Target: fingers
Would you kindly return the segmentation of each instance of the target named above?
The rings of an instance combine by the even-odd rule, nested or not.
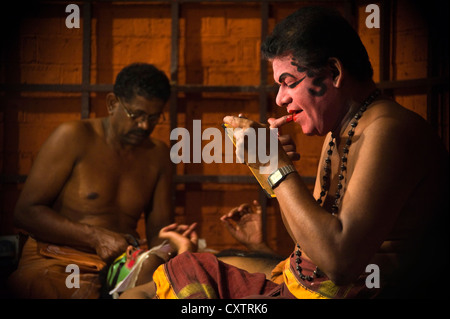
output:
[[[293,141],[290,135],[282,135],[278,137],[278,138],[284,150],[288,156],[291,161],[296,161],[300,159],[300,155],[296,150],[296,145]]]
[[[193,244],[197,246],[198,244],[198,234],[194,231],[192,231],[189,236],[190,240]]]
[[[197,225],[196,221],[190,225],[181,224],[175,223],[169,225],[162,228],[159,233],[159,237],[162,238],[168,239],[170,237],[169,233],[174,233],[187,237],[194,230]]]
[[[292,115],[290,114],[288,115],[286,115],[279,118],[269,118],[268,121],[270,128],[278,128],[292,121]]]
[[[229,125],[234,128],[241,127],[245,126],[244,125],[244,123],[248,122],[248,119],[241,118],[233,116],[225,116],[223,120],[223,122]]]
[[[301,159],[299,158],[301,158],[299,153],[295,152],[287,151],[285,150],[286,153],[291,161],[297,161]]]
[[[172,223],[174,224],[171,224],[162,228],[161,230],[167,231],[171,230],[176,229],[176,227],[179,225],[176,223]]]
[[[182,226],[186,226],[186,230],[182,233],[182,236],[188,237],[192,232],[194,232],[195,227],[196,229],[197,223],[196,222],[192,223],[192,224],[188,226],[189,225],[184,225]]]
[[[226,227],[230,233],[233,233],[236,229],[237,225],[236,223],[239,219],[239,213],[238,209],[240,209],[238,207],[231,210],[226,214],[222,216],[221,216],[220,220]]]
[[[162,237],[162,235],[168,232],[175,230],[178,225],[177,223],[172,223],[174,224],[171,224],[162,228],[159,233],[159,237],[163,238]]]
[[[226,214],[221,217],[221,220],[225,221],[227,219],[233,218],[234,216],[238,216],[240,213],[240,206],[238,207],[236,207],[232,209]]]
[[[243,203],[245,204],[241,204],[238,208],[238,210],[241,216],[244,214],[249,212],[250,206],[248,203]]]
[[[254,209],[256,214],[261,215],[262,213],[262,208],[261,206],[257,200],[254,200],[253,203]]]
[[[191,225],[179,224],[175,223],[167,226],[160,230],[159,238],[167,239],[170,241],[170,245],[180,253],[181,253],[187,250],[195,251],[198,244],[198,236],[195,230],[197,223],[193,222]]]
[[[248,213],[249,213],[250,207],[250,205],[246,203],[242,204],[240,206],[233,209],[227,214],[223,216],[224,221],[225,220],[228,220],[239,221],[241,218],[243,216]]]
[[[283,135],[278,136],[278,140],[280,141],[281,145],[292,145],[295,150],[296,146],[296,145],[292,139],[291,135],[287,134]]]
[[[233,128],[241,128],[246,129],[250,127],[266,127],[266,125],[264,125],[255,121],[248,119],[245,115],[239,114],[239,116],[238,117],[234,116],[226,116],[223,118],[223,122],[227,124]]]
[[[262,209],[261,206],[257,200],[254,200],[252,204],[254,205],[252,207],[249,203],[244,203],[239,206],[234,208],[220,218],[221,221],[227,223],[231,226],[230,222],[231,220],[235,222],[236,222],[240,221],[243,216],[253,213],[260,214],[262,213]]]

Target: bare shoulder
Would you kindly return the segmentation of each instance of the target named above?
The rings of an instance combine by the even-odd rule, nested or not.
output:
[[[98,129],[99,123],[101,123],[99,119],[91,119],[87,120],[83,120],[71,121],[60,124],[52,133],[43,145],[42,149],[47,150],[51,149],[55,150],[58,149],[62,152],[67,151],[78,153],[83,152],[87,144],[95,138],[98,134]]]
[[[441,158],[443,146],[438,137],[426,120],[416,113],[406,108],[391,100],[381,100],[376,102],[373,106],[369,108],[361,119],[361,137],[364,145],[369,146],[374,150],[386,156],[395,154],[396,158],[404,160],[408,163],[415,163],[414,168],[421,169],[429,164],[434,160]]]
[[[363,117],[364,118],[364,134],[367,136],[373,136],[377,138],[388,138],[392,140],[400,140],[405,143],[413,139],[415,144],[420,143],[425,143],[431,139],[435,141],[436,135],[435,137],[430,126],[421,116],[391,100],[386,99],[378,101],[370,108],[366,112]]]
[[[97,128],[100,124],[100,119],[91,119],[87,120],[83,120],[71,121],[63,123],[57,127],[51,136],[60,139],[70,139],[77,138],[73,141],[79,141],[80,139],[91,138],[95,133],[96,135]]]

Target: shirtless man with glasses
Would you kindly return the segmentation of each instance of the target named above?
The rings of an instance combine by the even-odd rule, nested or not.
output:
[[[143,211],[146,219],[146,238],[150,247],[159,244],[158,233],[161,228],[173,222],[170,193],[171,177],[171,165],[169,159],[169,149],[162,141],[149,137],[162,115],[162,110],[170,95],[170,84],[165,74],[150,64],[137,63],[125,67],[118,75],[112,92],[107,94],[106,101],[109,116],[65,123],[58,127],[43,145],[29,174],[17,204],[14,216],[16,226],[26,231],[30,236],[25,245],[18,269],[10,278],[16,296],[27,298],[98,298],[99,281],[95,278],[97,273],[80,269],[80,289],[68,289],[65,281],[67,277],[65,264],[82,265],[82,261],[61,261],[61,257],[43,258],[54,252],[61,252],[62,247],[70,247],[70,256],[80,255],[90,260],[97,258],[99,265],[108,263],[125,251],[129,244],[136,244],[139,239],[135,228]]]

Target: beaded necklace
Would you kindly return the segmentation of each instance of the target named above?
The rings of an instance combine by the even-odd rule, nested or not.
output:
[[[342,181],[345,179],[344,174],[347,169],[347,157],[349,152],[349,148],[352,143],[352,138],[354,135],[354,131],[358,124],[358,122],[362,115],[367,109],[367,108],[380,94],[380,90],[376,89],[363,103],[363,104],[359,110],[354,116],[353,121],[350,125],[351,127],[348,133],[348,137],[343,149],[342,163],[338,177],[337,191],[335,192],[334,203],[331,208],[331,214],[334,215],[338,212],[340,199],[342,198],[341,190],[343,189]],[[328,192],[330,187],[331,157],[334,148],[336,144],[335,141],[335,137],[332,133],[330,142],[328,143],[329,147],[325,161],[324,169],[324,173],[320,195],[317,201],[320,205],[324,203],[322,199]],[[302,280],[312,281],[314,277],[304,275],[302,272],[302,268],[300,265],[301,261],[301,253],[300,246],[297,242],[297,250],[295,251],[296,257],[296,269],[299,275]],[[317,278],[322,275],[317,266],[314,274]]]

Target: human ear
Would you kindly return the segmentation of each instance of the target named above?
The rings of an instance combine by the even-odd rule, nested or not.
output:
[[[115,107],[115,103],[119,101],[118,100],[115,94],[111,92],[106,95],[106,104],[108,112],[111,116],[113,114]]]
[[[329,66],[332,76],[333,81],[333,85],[337,88],[341,86],[344,77],[343,72],[343,66],[340,60],[336,58],[331,58],[327,61],[329,62]]]

